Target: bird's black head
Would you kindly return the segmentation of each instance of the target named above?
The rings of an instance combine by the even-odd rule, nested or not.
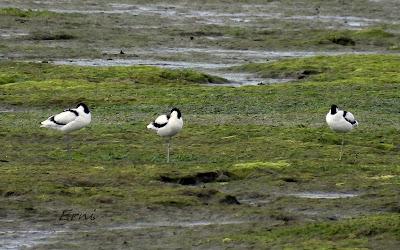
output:
[[[77,108],[82,107],[83,108],[85,113],[88,114],[90,113],[90,111],[88,107],[85,103],[80,103],[75,107]]]
[[[172,108],[170,112],[172,114],[174,111],[177,112],[177,117],[179,120],[182,116],[182,115],[179,109],[177,108]]]
[[[333,104],[332,106],[331,104],[331,113],[332,115],[336,114],[338,109],[337,105]]]

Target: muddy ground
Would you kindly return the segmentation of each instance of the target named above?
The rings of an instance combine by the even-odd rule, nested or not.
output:
[[[266,63],[288,58],[351,54],[400,54],[400,6],[396,0],[321,1],[317,0],[287,1],[151,1],[40,1],[0,0],[0,60],[49,63],[58,65],[109,66],[149,65],[171,69],[191,69],[227,78],[228,82],[213,84],[209,87],[278,84],[298,80],[291,77],[265,77],[249,72],[237,71],[233,67],[249,63]],[[178,189],[197,202],[188,204],[168,197],[162,202],[136,203],[119,205],[112,197],[100,198],[100,208],[78,204],[66,204],[49,199],[44,213],[34,201],[25,201],[23,195],[3,190],[1,202],[11,202],[0,211],[0,249],[123,249],[250,249],[264,247],[251,240],[237,240],[234,236],[305,223],[332,222],[389,212],[398,213],[399,206],[392,194],[398,190],[398,169],[391,169],[380,175],[371,166],[372,159],[364,165],[351,158],[346,163],[362,168],[371,167],[368,184],[359,184],[360,179],[350,177],[353,172],[345,167],[334,177],[335,171],[323,172],[324,166],[310,170],[304,165],[305,175],[272,169],[262,170],[246,177],[237,179],[219,173],[218,178],[207,181],[196,176],[184,180],[172,178],[183,169],[166,168],[168,178],[149,180],[159,188]],[[39,116],[48,111],[47,107],[30,107],[9,104],[0,102],[0,114]],[[220,115],[217,119],[189,114],[189,121],[198,119],[218,128],[221,124],[238,121],[230,116]],[[163,156],[151,157],[122,161],[121,165],[157,164],[163,161]],[[229,155],[220,155],[221,160],[209,159],[213,167],[226,164],[235,164]],[[187,152],[186,157],[178,160],[187,161],[194,166],[207,163],[207,159],[199,159]],[[248,122],[252,125],[269,124],[274,117],[250,117]],[[43,158],[30,158],[26,161],[18,160],[16,164],[51,165],[51,159],[42,164]],[[226,132],[222,140],[233,141],[227,146],[241,148],[235,136]],[[383,166],[396,164],[387,160],[396,153],[391,152],[376,161]],[[386,240],[386,249],[395,249],[399,239]],[[148,117],[148,113],[136,113],[134,118],[142,122]],[[83,161],[79,164],[89,164],[92,169],[104,163]],[[0,165],[9,164],[10,159],[2,155]],[[72,220],[62,214],[79,212]],[[312,126],[321,128],[323,121],[313,121]],[[387,126],[398,131],[398,127],[385,121]],[[22,203],[23,212],[12,206]],[[243,136],[242,140],[251,145],[251,139]],[[110,122],[104,119],[98,122],[104,125]],[[128,110],[117,111],[128,116]],[[382,193],[389,194],[383,198],[379,197]],[[373,153],[380,156],[375,147]],[[275,249],[284,248],[283,243]],[[380,248],[373,244],[369,248]]]
[[[1,1],[1,7],[51,11],[37,16],[1,16],[1,36],[0,57],[14,60],[42,60],[62,64],[91,65],[152,65],[174,68],[190,68],[227,77],[235,86],[242,84],[279,83],[281,79],[260,79],[254,76],[239,74],[228,74],[225,68],[251,62],[264,62],[281,58],[292,57],[352,53],[399,53],[400,22],[396,13],[400,11],[396,1],[329,1],[308,0],[304,1],[229,1],[224,4],[213,1],[200,2],[192,1],[113,1]]]

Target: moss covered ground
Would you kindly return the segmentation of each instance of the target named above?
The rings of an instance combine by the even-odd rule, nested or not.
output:
[[[27,222],[55,227],[60,225],[59,217],[63,210],[90,211],[96,209],[97,218],[92,232],[68,234],[70,244],[65,242],[67,235],[45,244],[41,248],[76,248],[84,246],[106,246],[110,244],[133,244],[141,237],[137,230],[106,231],[107,226],[147,220],[204,220],[211,217],[215,221],[233,220],[243,222],[234,226],[215,225],[186,228],[178,225],[163,228],[164,235],[152,246],[178,247],[185,238],[184,247],[256,248],[295,249],[377,248],[394,249],[399,244],[400,178],[399,109],[400,57],[391,55],[362,55],[282,60],[266,64],[249,64],[231,70],[271,76],[295,77],[307,71],[314,72],[301,79],[282,84],[244,87],[210,87],[204,83],[224,81],[218,78],[187,70],[169,70],[150,67],[96,67],[56,66],[44,63],[2,62],[0,66],[0,127],[0,216],[22,218]],[[90,126],[72,135],[72,160],[68,159],[62,134],[39,128],[39,122],[56,113],[81,101],[87,103],[92,110],[93,120]],[[167,111],[172,107],[180,107],[185,123],[183,131],[173,140],[172,164],[166,164],[164,141],[146,129],[146,125],[157,115]],[[325,115],[332,103],[353,112],[360,123],[359,127],[345,136],[345,149],[342,161],[337,161],[341,138],[325,126]],[[309,199],[292,195],[301,192],[326,192],[353,193],[355,197],[335,199]],[[158,234],[148,227],[144,232],[148,236],[142,246],[152,248],[151,235]],[[84,227],[78,222],[60,224],[66,227]],[[196,185],[181,185],[184,181],[194,181]],[[108,244],[98,238],[108,238]],[[167,236],[178,231],[178,236]]]
[[[397,249],[400,244],[400,106],[399,5],[396,0],[377,1],[265,0],[190,1],[126,0],[41,1],[7,0],[0,3],[0,248],[65,249]],[[79,102],[86,102],[92,111],[92,125],[71,134],[72,155],[68,157],[64,135],[39,127],[41,122],[53,114],[74,106]],[[166,163],[164,140],[145,128],[158,115],[168,112],[173,107],[181,108],[185,125],[181,133],[173,139],[171,163]],[[344,157],[338,161],[342,137],[327,129],[324,118],[332,103],[355,114],[361,126],[345,136]],[[175,70],[148,66],[108,67],[55,66],[56,63],[75,63],[81,61],[102,60],[110,65],[124,64],[185,65],[185,69]],[[229,81],[203,72],[237,76],[241,74],[264,80],[260,86],[229,87],[213,85]],[[291,79],[288,83],[267,84],[269,79]],[[337,55],[294,58],[285,57],[318,55]]]

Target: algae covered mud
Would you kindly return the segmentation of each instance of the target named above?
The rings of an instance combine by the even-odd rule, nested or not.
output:
[[[65,64],[104,66],[131,65],[153,65],[171,68],[190,68],[227,78],[233,86],[267,84],[287,81],[287,79],[276,79],[260,78],[254,75],[232,74],[226,69],[232,66],[252,62],[265,62],[282,58],[291,57],[352,53],[398,53],[400,35],[399,6],[395,0],[377,1],[364,0],[350,1],[339,1],[301,0],[294,3],[290,1],[227,1],[223,3],[216,1],[42,1],[11,1],[1,0],[2,46],[0,46],[0,57],[21,60],[37,60]]]
[[[0,249],[333,249],[397,249],[400,242],[400,115],[400,73],[398,4],[394,1],[283,1],[122,1],[1,1],[0,8],[0,243]],[[72,161],[68,157],[62,135],[38,128],[39,122],[53,114],[82,101],[89,105],[93,114],[92,126],[72,134]],[[186,127],[174,140],[170,164],[165,163],[164,141],[144,128],[158,114],[166,112],[176,105],[182,110]],[[345,137],[345,151],[342,161],[337,160],[341,138],[326,127],[324,119],[332,103],[353,111],[361,125]],[[232,89],[232,85],[258,85]]]

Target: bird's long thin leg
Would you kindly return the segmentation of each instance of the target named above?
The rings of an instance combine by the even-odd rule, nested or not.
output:
[[[342,135],[342,140],[340,149],[340,153],[339,160],[343,159],[342,158],[343,153],[344,141],[344,135]]]
[[[171,138],[170,136],[167,140],[167,163],[171,162],[170,161],[170,150]]]

